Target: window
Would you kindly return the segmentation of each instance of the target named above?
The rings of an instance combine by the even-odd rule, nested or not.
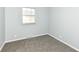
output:
[[[24,8],[22,9],[23,15],[23,24],[30,23],[35,23],[35,9],[29,8]]]

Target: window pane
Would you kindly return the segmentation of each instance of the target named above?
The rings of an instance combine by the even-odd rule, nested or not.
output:
[[[23,15],[35,15],[35,9],[27,8],[23,8],[22,12],[23,10]]]
[[[35,17],[33,16],[23,16],[23,24],[28,23],[35,23]]]

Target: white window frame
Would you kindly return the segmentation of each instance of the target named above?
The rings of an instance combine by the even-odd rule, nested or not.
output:
[[[25,24],[35,23],[35,9],[33,8],[22,8],[22,18],[23,22],[22,20],[23,24]]]

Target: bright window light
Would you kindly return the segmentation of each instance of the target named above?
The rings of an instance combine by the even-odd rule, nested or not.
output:
[[[22,9],[23,15],[23,24],[30,23],[35,23],[35,9],[29,8],[24,8]]]

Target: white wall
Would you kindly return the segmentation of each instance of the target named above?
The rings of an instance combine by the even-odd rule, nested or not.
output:
[[[0,7],[0,49],[5,40],[5,22],[4,17],[5,19],[4,8],[2,7]]]
[[[6,26],[6,33],[5,31],[6,37],[6,41],[8,41],[18,39],[26,37],[24,38],[26,38],[38,35],[45,34],[47,33],[48,29],[48,8],[40,8],[42,7],[37,8],[36,6],[35,10],[36,8],[36,24],[24,24],[23,26],[22,21],[22,8],[16,8],[18,7],[14,8],[16,7],[11,7],[9,8],[8,6],[6,9],[5,7],[5,12],[6,18],[5,16],[6,22],[5,20]],[[16,37],[13,36],[17,35],[16,36]]]
[[[53,35],[62,40],[75,47],[79,49],[79,8],[70,8],[72,7],[68,8],[59,8],[55,7],[57,8],[53,7],[55,8],[50,8],[51,15],[50,18],[50,23],[49,24],[50,26],[49,29],[50,27],[49,32],[52,36]]]
[[[26,38],[39,35],[48,33],[55,36],[60,39],[75,47],[79,49],[79,44],[78,46],[79,40],[79,35],[78,37],[79,33],[79,8],[70,8],[72,7],[68,8],[58,8],[60,7],[56,8],[58,7],[54,8],[56,7],[50,8],[41,8],[43,7],[39,8],[41,7],[37,8],[36,6],[35,10],[36,8],[36,24],[27,24],[23,25],[22,22],[22,16],[21,18],[22,14],[22,10],[21,9],[23,8],[10,8],[12,7],[8,8],[9,7],[5,8],[5,16],[6,14],[5,21],[6,19],[5,23],[6,25],[5,31],[6,29],[5,35],[6,33],[6,41],[14,40],[25,37]],[[17,35],[16,36],[16,37],[13,36]]]

